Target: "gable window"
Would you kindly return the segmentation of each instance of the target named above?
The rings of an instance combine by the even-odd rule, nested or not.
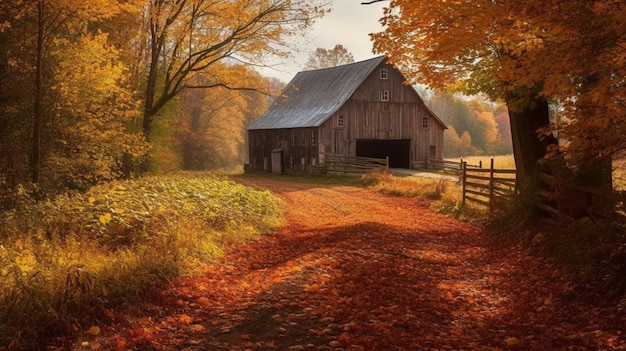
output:
[[[388,69],[381,69],[380,72],[380,79],[385,80],[389,79],[388,78]]]
[[[337,127],[339,127],[341,128],[345,126],[345,120],[344,115],[339,115],[337,119]]]
[[[387,90],[384,90],[380,91],[380,101],[389,101],[389,91]]]
[[[428,129],[429,127],[429,118],[427,117],[423,117],[422,120],[422,128],[424,129]]]

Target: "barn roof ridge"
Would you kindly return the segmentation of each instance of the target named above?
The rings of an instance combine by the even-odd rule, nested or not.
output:
[[[298,72],[285,88],[280,96],[260,118],[248,126],[247,130],[280,129],[315,127],[320,126],[348,101],[354,92],[365,80],[380,63],[384,62],[386,56],[378,56],[373,58],[348,64],[332,67]]]

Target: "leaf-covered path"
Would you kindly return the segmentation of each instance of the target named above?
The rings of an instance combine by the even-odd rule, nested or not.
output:
[[[523,248],[489,235],[481,228],[433,213],[419,200],[386,196],[367,190],[345,186],[327,186],[266,180],[247,181],[268,189],[286,201],[288,225],[254,243],[233,248],[197,278],[177,280],[145,302],[122,311],[111,311],[109,323],[96,339],[83,342],[78,349],[195,350],[600,350],[626,349],[624,315],[599,305],[589,306],[567,279],[564,271],[544,260],[531,255]]]

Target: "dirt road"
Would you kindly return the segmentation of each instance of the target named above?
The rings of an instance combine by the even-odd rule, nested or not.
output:
[[[328,186],[267,180],[242,180],[257,187],[266,188],[285,200],[288,224],[276,233],[251,244],[234,248],[198,278],[178,280],[146,302],[126,312],[126,322],[109,326],[109,339],[102,339],[96,344],[104,349],[171,350],[581,350],[626,350],[624,314],[584,302],[561,269],[542,259],[532,256],[523,248],[485,232],[482,228],[432,213],[425,202],[413,199],[386,196],[367,190],[345,186]],[[94,342],[86,342],[82,349],[93,349]]]

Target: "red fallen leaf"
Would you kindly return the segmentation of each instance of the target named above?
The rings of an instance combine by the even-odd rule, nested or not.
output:
[[[250,335],[248,334],[242,334],[240,335],[241,339],[245,340],[249,340],[250,339]]]
[[[348,343],[352,340],[352,336],[348,333],[345,333],[345,332],[341,334],[338,339],[339,341],[345,344],[350,344]]]
[[[140,340],[144,337],[145,331],[143,327],[136,327],[134,328],[129,328],[128,330],[129,338],[130,338],[132,342],[136,342]]]
[[[126,339],[121,337],[117,339],[116,346],[116,351],[125,351],[128,343]]]
[[[183,324],[187,325],[192,323],[193,319],[192,317],[186,314],[181,314],[178,319],[181,324]]]

